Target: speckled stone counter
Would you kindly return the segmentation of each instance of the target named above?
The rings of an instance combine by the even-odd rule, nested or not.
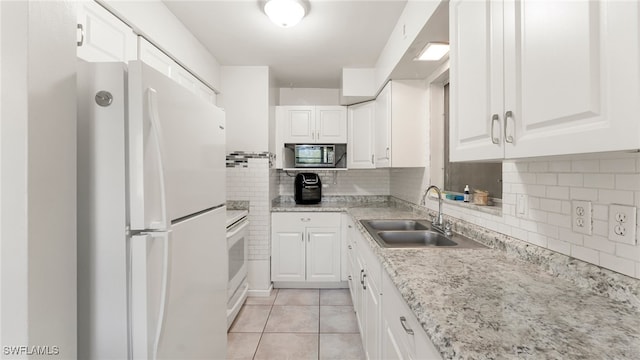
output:
[[[360,223],[360,219],[425,218],[427,214],[392,201],[367,204],[346,202],[342,204],[337,202],[304,210],[294,205],[273,206],[273,211],[345,211],[356,220],[356,226],[380,260],[390,277],[436,347],[446,359],[640,359],[640,313],[638,303],[638,281],[556,253],[515,240],[483,235],[481,230],[458,222],[453,226],[458,232],[481,237],[480,241],[491,247],[486,249],[396,249],[379,247]]]

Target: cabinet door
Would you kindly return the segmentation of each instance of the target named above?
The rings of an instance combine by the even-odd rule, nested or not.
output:
[[[347,154],[347,167],[351,169],[356,168],[375,168],[374,149],[374,132],[375,120],[374,116],[375,102],[371,101],[366,103],[350,106],[348,110],[348,131]]]
[[[174,62],[174,66],[172,69],[172,74],[174,79],[179,83],[191,91],[199,97],[207,101],[215,104],[215,93],[209,88],[205,85],[197,78],[180,65]]]
[[[503,5],[501,1],[487,0],[470,1],[460,0],[451,0],[450,5],[450,106],[449,137],[450,161],[482,160],[487,159],[501,159],[504,155],[504,147],[501,133],[503,122]]]
[[[317,228],[307,228],[307,246],[306,252],[307,256],[306,273],[306,281],[341,281],[340,271],[341,269],[340,262],[340,246],[341,246],[339,233],[340,227],[321,227]]]
[[[640,13],[638,1],[505,1],[505,111],[512,112],[507,121],[507,138],[506,157],[511,158],[620,150],[638,148],[640,122],[636,119],[640,109],[639,77],[640,73],[638,17]]]
[[[388,360],[403,360],[408,358],[406,350],[398,340],[396,335],[393,329],[386,318],[383,318],[382,339],[382,358]]]
[[[390,81],[383,89],[377,97],[375,101],[375,108],[374,112],[375,124],[375,162],[377,168],[391,167],[391,86],[392,86]]]
[[[283,135],[284,143],[313,143],[315,136],[315,106],[289,106],[283,107],[284,123],[284,133]]]
[[[138,37],[138,56],[140,60],[168,77],[177,81],[176,64],[171,58],[145,39],[141,37]]]
[[[364,329],[364,339],[363,343],[365,352],[367,359],[380,359],[380,337],[381,323],[380,321],[381,315],[380,292],[373,282],[369,281],[365,270],[363,299],[364,315],[365,320]]]
[[[316,106],[315,125],[315,130],[314,141],[320,143],[347,143],[347,112],[345,107],[341,106]]]
[[[77,20],[81,30],[80,40],[81,44],[77,49],[77,56],[80,58],[89,62],[104,62],[115,61],[124,62],[137,59],[137,51],[136,36],[130,27],[97,3],[93,1],[86,1],[78,3],[77,14]]]
[[[273,232],[272,245],[271,272],[272,281],[305,281],[305,245],[304,232],[294,231],[290,232],[280,231]]]

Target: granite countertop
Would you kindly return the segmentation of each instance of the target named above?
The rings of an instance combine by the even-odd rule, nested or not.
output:
[[[301,209],[293,205],[274,206],[274,211],[345,211],[353,217],[359,230],[363,235],[433,343],[445,359],[635,359],[640,358],[640,311],[633,301],[619,301],[560,277],[552,275],[540,265],[520,258],[509,251],[493,249],[405,249],[381,248],[358,221],[362,219],[425,218],[425,214],[380,203],[372,207],[356,202]],[[532,247],[529,251],[549,252],[543,248]]]

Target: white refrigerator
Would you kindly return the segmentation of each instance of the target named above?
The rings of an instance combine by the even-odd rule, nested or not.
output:
[[[226,355],[227,248],[225,229],[225,140],[223,111],[142,62],[116,63],[88,63],[80,61],[78,65],[78,198],[78,359],[224,359]]]

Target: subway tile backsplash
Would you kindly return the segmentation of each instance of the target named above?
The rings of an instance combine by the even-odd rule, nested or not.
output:
[[[249,251],[248,260],[268,260],[270,255],[269,235],[270,233],[270,207],[272,194],[269,184],[270,178],[269,157],[247,157],[245,162],[246,166],[241,166],[227,167],[226,171],[227,183],[227,201],[244,201],[249,202],[249,242],[248,247]]]
[[[354,195],[390,195],[390,173],[388,169],[363,170],[354,170],[330,171],[311,171],[319,174],[323,185],[322,196]],[[295,172],[286,172],[278,169],[279,177],[279,195],[294,195],[294,186]]]
[[[579,155],[573,157],[547,158],[540,160],[509,160],[503,162],[503,203],[502,216],[483,213],[451,204],[445,204],[443,211],[447,214],[542,247],[574,257],[635,278],[640,278],[640,246],[624,244],[608,240],[609,208],[610,204],[622,204],[640,207],[640,154],[619,153],[613,154]],[[425,185],[416,180],[416,169],[393,169],[391,173],[391,195],[418,204]],[[591,236],[572,232],[571,200],[587,200],[592,202],[593,231]],[[524,196],[527,206],[524,214],[516,214],[518,198]],[[437,210],[437,202],[429,200],[427,207]],[[430,179],[428,172],[423,170],[425,179]],[[638,225],[635,233],[640,233]]]

